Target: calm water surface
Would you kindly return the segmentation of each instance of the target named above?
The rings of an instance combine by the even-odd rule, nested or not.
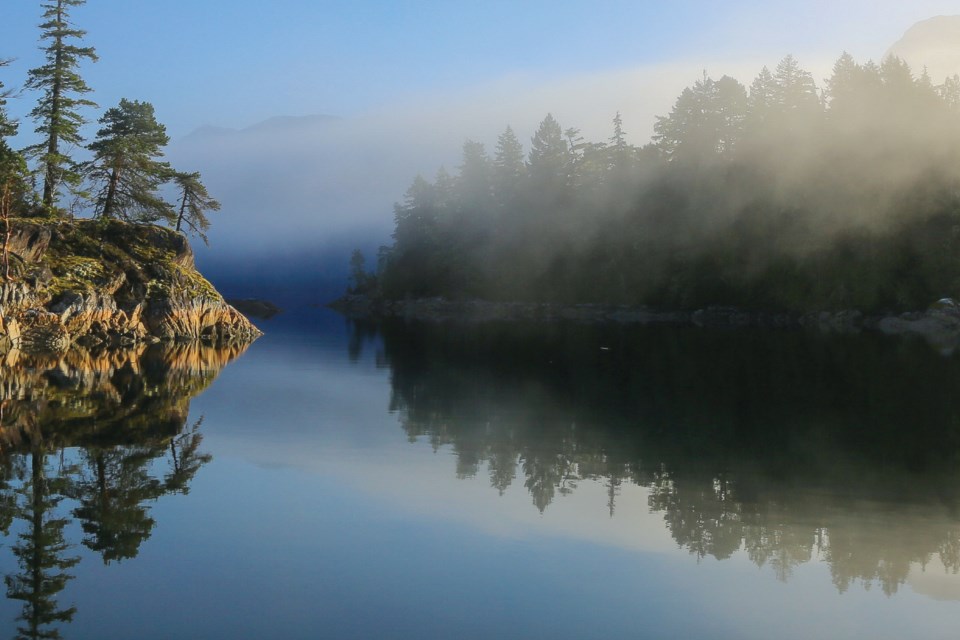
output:
[[[289,312],[262,325],[268,334],[244,352],[182,348],[121,354],[72,354],[63,359],[8,358],[0,380],[0,571],[5,577],[0,626],[7,637],[120,638],[955,638],[960,613],[960,355],[942,355],[923,343],[869,336],[824,336],[801,333],[504,325],[475,326],[353,325],[324,310]]]

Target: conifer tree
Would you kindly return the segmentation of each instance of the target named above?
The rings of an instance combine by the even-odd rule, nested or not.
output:
[[[947,106],[949,108],[954,111],[960,111],[960,75],[955,74],[951,77],[946,78],[943,84],[935,87],[938,94]]]
[[[613,134],[609,139],[608,143],[602,147],[605,152],[606,161],[604,169],[612,183],[621,184],[629,181],[638,164],[639,150],[627,141],[621,114],[618,110],[613,120]]]
[[[479,212],[490,209],[492,189],[491,168],[491,162],[482,143],[468,140],[463,145],[462,163],[459,167],[459,173],[457,177],[457,188],[459,204],[462,209]]]
[[[768,113],[773,108],[776,102],[777,87],[775,78],[767,66],[763,66],[758,75],[751,84],[748,99],[748,108],[751,113],[758,112]]]
[[[95,202],[96,216],[103,218],[117,218],[130,221],[145,222],[167,221],[172,224],[176,222],[177,217],[171,205],[162,199],[157,192],[158,187],[175,176],[168,163],[159,160],[169,139],[164,126],[156,121],[153,106],[149,103],[122,99],[119,105],[108,110],[98,122],[104,126],[98,131],[96,140],[87,147],[95,154],[89,166],[88,175],[96,187]]]
[[[4,88],[4,84],[0,80],[0,140],[16,135],[18,128],[17,123],[10,118],[6,109],[7,100],[10,96],[11,92]],[[0,68],[7,66],[11,60],[0,59]]]
[[[745,116],[749,107],[745,88],[737,81],[727,75],[716,81],[704,74],[703,79],[683,91],[677,100],[669,116],[658,116],[654,128],[655,134],[653,138],[657,146],[671,159],[697,162],[722,155],[729,156],[742,136]]]
[[[29,190],[27,182],[27,168],[24,158],[7,143],[6,138],[16,135],[18,128],[17,123],[10,118],[6,110],[6,101],[10,94],[0,81],[0,218],[4,223],[4,230],[2,254],[3,279],[9,279],[9,243],[12,231],[10,220],[14,213],[14,209],[25,201]],[[8,61],[0,59],[0,67],[6,66]]]
[[[821,101],[812,74],[800,67],[796,59],[790,54],[781,60],[776,69],[774,75],[776,82],[775,101],[782,114],[799,114],[803,116],[821,112]]]
[[[526,171],[523,146],[509,125],[498,138],[493,161],[493,176],[494,192],[497,200],[498,206],[503,207],[516,195],[520,183]]]
[[[201,181],[201,174],[197,172],[190,173],[176,172],[172,178],[179,190],[179,208],[175,227],[176,231],[182,231],[184,224],[188,227],[202,239],[204,243],[208,245],[208,239],[206,234],[211,224],[205,214],[206,211],[218,211],[221,207],[220,203],[211,197]]]
[[[42,5],[44,9],[41,40],[48,41],[45,51],[45,64],[29,71],[26,88],[42,92],[42,97],[29,115],[37,124],[36,132],[42,135],[42,141],[26,149],[28,155],[37,159],[39,172],[43,173],[43,185],[42,203],[49,208],[54,206],[62,185],[77,186],[83,178],[64,147],[83,144],[80,130],[85,121],[80,112],[81,107],[96,107],[95,103],[82,97],[91,91],[76,69],[84,59],[96,61],[97,57],[93,47],[83,47],[72,43],[83,38],[85,31],[75,28],[69,20],[69,8],[84,5],[85,0],[53,0]]]
[[[845,107],[847,103],[853,102],[858,95],[858,90],[863,70],[849,53],[845,51],[834,65],[831,77],[826,82],[826,94],[831,110]]]
[[[623,128],[623,120],[620,112],[618,111],[613,120],[613,134],[609,141],[608,147],[611,169],[621,171],[630,168],[636,155],[636,149],[626,141],[626,134]]]
[[[529,153],[528,168],[531,177],[539,186],[552,185],[566,181],[571,159],[571,151],[560,124],[549,112],[540,125],[531,142],[531,149]]]

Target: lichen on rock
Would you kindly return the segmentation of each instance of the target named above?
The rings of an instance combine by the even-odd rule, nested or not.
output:
[[[126,346],[157,341],[198,340],[213,344],[251,342],[262,333],[230,305],[195,268],[192,249],[184,236],[166,228],[108,220],[61,220],[45,222],[15,220],[9,243],[11,273],[8,281],[0,283],[0,353],[13,348],[34,352],[62,352],[72,344]]]

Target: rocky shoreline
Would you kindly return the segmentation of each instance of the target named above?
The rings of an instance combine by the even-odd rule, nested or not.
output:
[[[62,220],[43,222],[20,220],[13,222],[8,247],[10,258],[10,278],[4,282],[0,275],[0,354],[14,349],[30,353],[63,352],[75,344],[90,347],[124,347],[164,341],[201,341],[208,344],[245,343],[256,339],[262,333],[238,311],[229,305],[210,283],[196,270],[192,249],[184,236],[165,228],[112,221],[86,220]]]
[[[726,328],[811,329],[832,333],[855,333],[869,330],[891,335],[911,334],[923,336],[935,344],[951,347],[960,346],[960,304],[950,299],[939,300],[924,311],[889,314],[868,315],[856,310],[814,311],[801,313],[750,311],[732,307],[717,306],[691,311],[666,311],[649,308],[598,304],[567,304],[520,302],[499,302],[478,300],[454,301],[438,298],[399,300],[383,300],[361,295],[347,295],[327,305],[345,316],[355,319],[397,318],[430,322],[456,322],[477,323],[503,321],[606,323],[629,325],[671,325],[721,329]]]

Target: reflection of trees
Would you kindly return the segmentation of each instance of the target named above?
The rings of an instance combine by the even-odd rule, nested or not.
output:
[[[701,557],[709,555],[721,559],[727,558],[740,549],[743,537],[742,506],[732,499],[732,488],[724,478],[716,478],[712,484],[702,485],[675,482],[668,473],[656,476],[652,484],[649,501],[652,509],[664,513],[665,522],[675,540],[682,546]]]
[[[203,438],[199,431],[204,417],[200,417],[189,429],[170,439],[169,447],[171,471],[164,477],[164,487],[167,492],[189,494],[189,484],[199,469],[212,459],[211,455],[200,452],[200,448]]]
[[[696,555],[726,558],[740,551],[784,580],[814,556],[828,561],[838,590],[855,583],[876,584],[891,594],[905,581],[912,563],[926,564],[936,554],[950,570],[960,570],[960,422],[960,360],[941,357],[921,344],[886,340],[879,335],[831,336],[798,332],[732,332],[598,326],[481,324],[471,327],[390,323],[383,326],[383,360],[390,362],[392,403],[409,438],[452,448],[459,478],[487,472],[494,489],[501,493],[521,482],[540,511],[587,479],[606,485],[611,516],[621,487],[628,482],[648,488],[650,509],[661,514],[676,542]]]
[[[374,322],[364,319],[357,319],[349,322],[348,353],[351,362],[356,362],[359,358],[366,343],[374,341],[377,335],[377,327]]]
[[[55,510],[61,499],[62,477],[48,478],[45,467],[45,456],[38,442],[29,455],[30,475],[17,492],[19,498],[14,514],[25,523],[25,531],[19,535],[13,550],[21,572],[5,576],[8,598],[23,601],[23,606],[19,621],[17,638],[61,638],[59,632],[49,626],[59,623],[70,622],[76,611],[76,607],[61,608],[56,597],[73,577],[66,572],[80,561],[78,557],[66,555],[71,546],[65,541],[63,531],[68,523],[67,519],[56,516]]]
[[[172,348],[156,348],[94,354],[74,350],[61,357],[24,356],[13,352],[5,358],[16,365],[5,369],[0,392],[0,529],[6,536],[14,526],[19,532],[12,550],[20,569],[5,577],[8,598],[23,601],[17,638],[60,638],[59,625],[70,622],[77,610],[59,605],[57,597],[73,577],[68,570],[79,562],[65,536],[66,526],[75,518],[83,532],[83,545],[100,554],[106,563],[135,557],[156,524],[149,511],[151,503],[166,494],[187,493],[193,476],[212,458],[201,451],[200,420],[185,430],[190,399],[212,382],[221,368],[241,351],[225,351],[180,344]]]
[[[80,506],[73,510],[73,514],[80,522],[85,535],[84,545],[102,555],[104,562],[136,557],[142,542],[150,536],[155,522],[148,514],[148,507],[143,503],[160,497],[164,492],[164,485],[149,473],[146,465],[158,456],[157,447],[139,447],[119,446],[111,449],[89,448],[82,451],[82,470],[73,481],[74,495]]]

